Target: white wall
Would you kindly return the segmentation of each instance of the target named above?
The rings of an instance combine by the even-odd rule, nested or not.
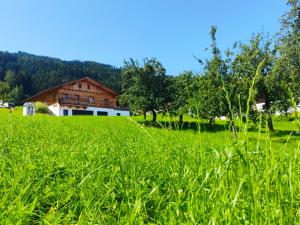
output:
[[[256,109],[261,112],[262,111],[264,110],[265,103],[263,102],[264,103],[259,103],[255,104]],[[292,107],[290,107],[287,112],[287,113],[291,113],[294,112],[294,108]],[[275,115],[280,115],[284,113],[285,112],[280,111],[277,111],[276,110]],[[297,110],[299,113],[300,109],[300,104],[298,104],[297,106]]]
[[[71,116],[72,114],[72,110],[82,110],[93,111],[93,113],[96,117],[97,116],[97,112],[100,111],[107,112],[108,114],[108,116],[117,116],[117,113],[120,113],[121,116],[130,116],[130,112],[129,111],[117,110],[109,108],[102,108],[92,107],[88,107],[85,109],[64,107],[56,105],[51,105],[48,107],[50,111],[51,110],[54,115],[59,116],[63,116],[63,110],[68,110],[68,115]]]
[[[265,104],[264,102],[260,103],[255,104],[257,111],[261,112],[262,111],[263,111]]]
[[[117,113],[120,113],[121,116],[130,116],[130,112],[128,111],[117,110],[109,108],[103,108],[91,107],[87,107],[86,110],[91,111],[93,111],[95,116],[96,114],[97,116],[97,112],[99,111],[108,112],[108,116],[117,116]]]
[[[48,108],[54,115],[59,116],[60,114],[59,115],[60,111],[60,110],[58,106],[54,105],[50,105],[49,107],[48,105]]]

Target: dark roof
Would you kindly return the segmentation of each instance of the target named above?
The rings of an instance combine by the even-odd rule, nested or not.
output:
[[[28,101],[48,92],[58,89],[67,85],[68,85],[83,81],[87,81],[95,85],[96,86],[101,88],[113,95],[116,96],[118,96],[118,93],[111,89],[96,81],[88,77],[85,77],[80,79],[71,81],[51,88],[49,88],[36,94],[35,95],[28,98],[24,101]]]

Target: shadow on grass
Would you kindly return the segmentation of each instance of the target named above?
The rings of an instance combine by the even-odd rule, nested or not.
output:
[[[148,127],[152,127],[162,129],[182,130],[184,131],[186,130],[203,131],[212,132],[225,131],[229,129],[228,125],[226,124],[214,124],[212,125],[207,122],[194,122],[196,121],[188,122],[183,122],[181,125],[179,122],[175,121],[162,121],[156,122],[148,121],[144,120],[146,121],[138,121],[138,123],[144,125]]]
[[[271,133],[271,137],[279,137],[292,135],[290,136],[296,136],[300,137],[300,133],[299,135],[296,131],[286,130],[275,130],[275,131]]]
[[[144,120],[145,121],[140,120],[142,121],[137,121],[138,123],[148,127],[158,128],[159,129],[169,129],[181,131],[192,130],[194,131],[209,132],[230,131],[228,123],[224,124],[214,124],[212,125],[207,122],[202,121],[200,122],[191,121],[191,122],[186,121],[181,124],[177,121],[163,121],[155,122]],[[297,134],[296,131],[288,130],[276,130],[272,132],[271,132],[270,136],[273,137],[287,137],[291,134],[291,137],[300,137],[300,134]],[[248,129],[249,132],[254,132],[254,133],[259,131],[259,128],[257,126],[253,126],[249,128]],[[264,126],[261,131],[261,133],[266,133],[266,129]],[[237,132],[239,132],[239,128],[237,127],[236,126]]]

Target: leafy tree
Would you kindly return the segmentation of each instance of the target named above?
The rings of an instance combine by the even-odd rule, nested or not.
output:
[[[24,93],[23,86],[17,86],[15,87],[9,92],[8,96],[8,100],[13,102],[13,103],[17,105],[21,105],[22,103],[23,98],[24,100]]]
[[[16,86],[17,84],[17,79],[16,75],[14,71],[9,70],[7,71],[6,71],[4,79],[4,81],[8,83],[9,87],[12,88]]]
[[[156,111],[161,109],[165,109],[167,103],[168,97],[167,81],[165,73],[165,69],[159,61],[153,58],[151,59],[146,59],[143,61],[143,65],[139,65],[138,61],[132,59],[124,62],[124,66],[122,72],[122,94],[120,97],[120,102],[123,104],[128,104],[132,110],[143,110],[145,116],[147,111],[152,111],[153,115],[153,121],[156,122]]]
[[[206,64],[204,70],[204,75],[195,79],[194,89],[196,90],[194,94],[190,99],[190,103],[197,115],[203,118],[209,119],[211,126],[215,117],[222,116],[226,114],[226,107],[224,94],[223,92],[221,79],[226,76],[227,69],[225,64],[221,57],[220,51],[217,46],[216,39],[216,33],[217,29],[214,25],[211,29],[210,34],[212,42],[211,44],[212,54],[212,59],[206,61]]]
[[[293,105],[297,114],[296,102],[300,102],[300,36],[300,0],[288,0],[287,4],[290,6],[290,10],[282,17],[281,22],[281,29],[277,37],[277,43],[276,47],[279,53],[279,56],[277,60],[274,69],[274,73],[282,79],[280,83],[282,88],[285,92],[282,93],[281,97],[290,100],[289,104],[285,104],[285,109],[289,109],[288,108]]]
[[[229,80],[230,85],[231,101],[232,101],[236,111],[243,115],[248,110],[253,113],[253,108],[247,109],[248,105],[249,89],[256,73],[257,68],[262,61],[264,61],[264,65],[256,83],[254,91],[253,97],[249,102],[250,107],[254,105],[258,99],[262,99],[265,103],[265,111],[267,115],[268,125],[269,129],[273,131],[272,115],[275,111],[274,104],[277,100],[280,93],[280,89],[276,83],[276,77],[272,72],[275,56],[275,52],[271,48],[271,41],[268,40],[264,43],[261,35],[256,35],[251,39],[249,44],[245,44],[239,43],[238,47],[238,53],[236,54],[232,63],[232,74]]]
[[[10,88],[9,89],[9,84],[6,82],[0,81],[0,100],[6,100],[8,99],[8,95]]]
[[[224,106],[225,108],[224,101],[224,94],[222,90],[222,86],[220,84],[216,84],[214,79],[208,75],[203,76],[198,76],[195,80],[194,87],[195,91],[189,100],[189,103],[193,111],[196,115],[204,119],[208,119],[211,127],[215,118],[219,116],[225,115]]]
[[[36,102],[34,103],[35,109],[35,111],[36,113],[47,114],[49,113],[49,110],[47,104],[46,104],[42,102]]]
[[[179,123],[183,123],[183,115],[189,111],[190,107],[189,102],[190,98],[192,95],[192,84],[194,81],[194,74],[190,71],[186,71],[177,76],[172,78],[168,87],[168,92],[170,95],[171,100],[170,101],[170,105],[168,106],[168,110],[172,115],[176,115],[179,116]]]
[[[147,103],[142,95],[142,91],[138,87],[141,86],[139,77],[142,76],[143,70],[140,66],[138,62],[138,61],[131,59],[128,61],[124,61],[124,66],[123,66],[121,79],[122,94],[119,99],[119,102],[124,105],[130,105],[131,110],[133,111],[142,110],[144,111],[144,115],[146,115],[146,109],[144,108],[141,109],[141,106],[143,106]]]
[[[2,95],[4,98],[4,99],[12,102],[17,105],[19,105],[21,104],[23,99],[25,98],[23,86],[22,85],[18,85],[18,79],[14,71],[9,71],[11,70],[5,72],[4,82],[0,82],[2,83]]]

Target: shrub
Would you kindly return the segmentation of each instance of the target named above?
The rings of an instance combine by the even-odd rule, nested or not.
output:
[[[48,107],[45,103],[41,102],[36,102],[35,104],[34,102],[35,108],[36,113],[48,114],[49,112]]]

